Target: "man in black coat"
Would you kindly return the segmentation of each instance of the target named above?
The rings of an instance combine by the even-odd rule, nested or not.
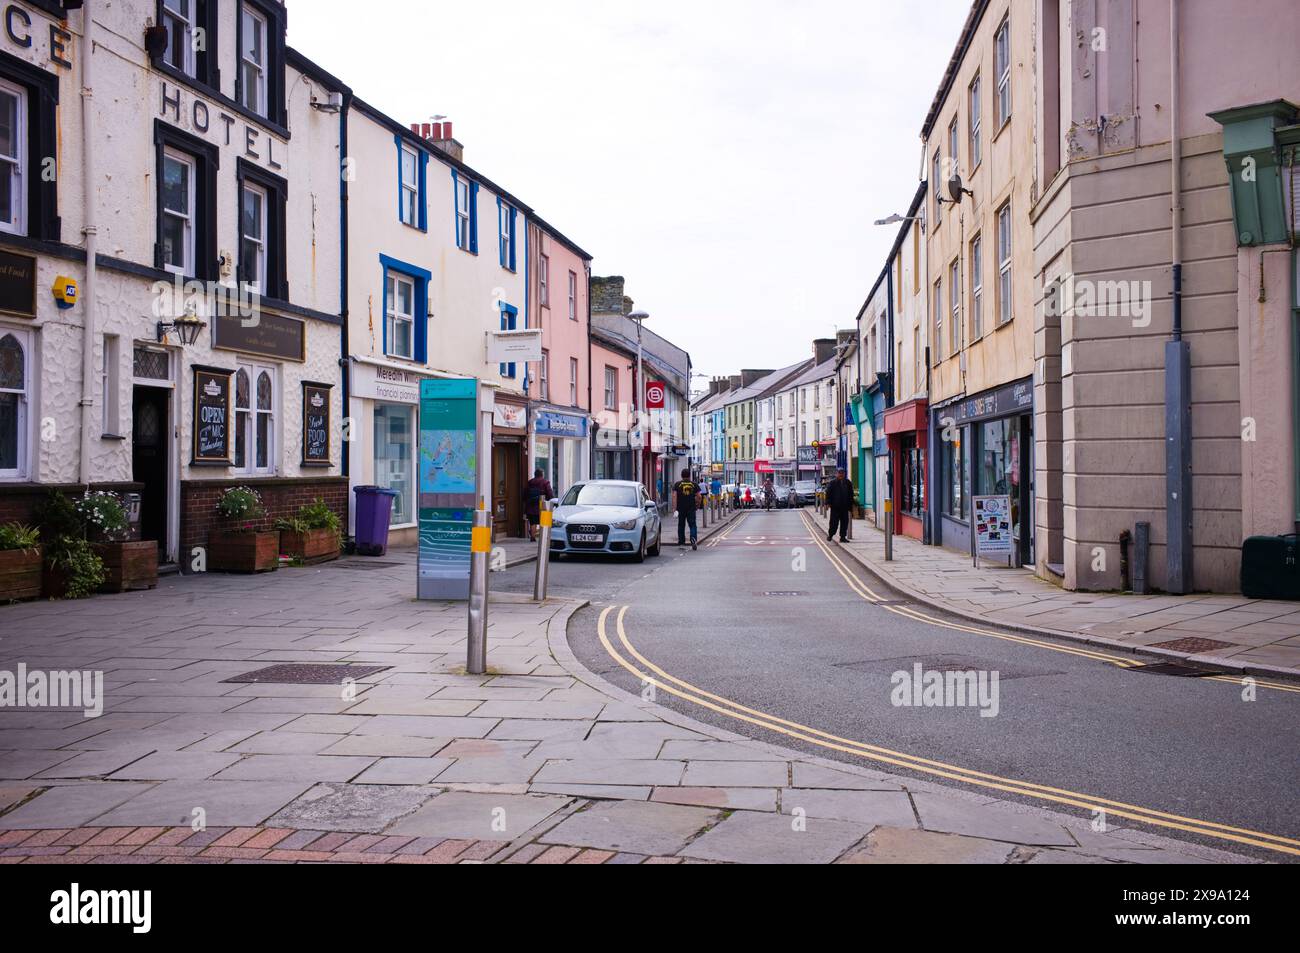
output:
[[[853,484],[848,480],[844,469],[838,469],[836,478],[826,486],[826,502],[830,512],[830,521],[827,539],[832,540],[838,528],[840,542],[848,542],[847,536],[855,494]]]

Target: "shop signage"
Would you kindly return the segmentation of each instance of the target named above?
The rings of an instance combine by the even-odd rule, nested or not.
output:
[[[36,258],[0,250],[0,312],[7,314],[30,318],[36,318]]]
[[[519,430],[524,430],[526,426],[526,409],[523,405],[513,404],[498,401],[494,404],[493,413],[493,423],[495,427]]]
[[[159,117],[191,131],[218,146],[234,147],[247,159],[261,164],[273,171],[280,172],[284,168],[280,160],[287,156],[286,144],[263,131],[259,126],[243,121],[180,87],[161,79],[159,90]]]
[[[938,412],[941,419],[952,418],[957,426],[973,421],[1003,416],[1033,410],[1033,387],[1031,378],[1002,387],[995,391],[969,398],[942,408]]]
[[[649,409],[664,409],[666,397],[666,386],[662,381],[648,380],[646,387],[646,407]]]
[[[535,432],[537,436],[547,436],[580,439],[587,437],[587,418],[577,416],[543,411],[535,414]]]
[[[405,369],[355,362],[352,368],[352,396],[394,403],[418,404],[420,397],[420,383],[425,377]]]
[[[523,330],[491,331],[485,332],[487,363],[536,362],[542,360],[542,329],[521,329]]]
[[[255,319],[241,317],[238,313],[214,315],[212,325],[213,347],[300,362],[305,361],[305,322],[260,310]]]
[[[470,545],[478,487],[477,427],[478,411],[478,381],[474,379],[431,379],[420,382],[418,466],[419,506],[419,542],[417,564],[417,598],[467,600],[469,595]]]
[[[228,369],[208,368],[194,366],[194,406],[193,429],[194,433],[192,463],[232,466],[230,440],[230,381],[233,371]]]
[[[1014,542],[1011,529],[1010,497],[1006,495],[998,496],[973,496],[974,515],[976,531],[976,557],[1007,557],[1013,555]]]
[[[331,403],[330,398],[332,385],[303,381],[303,403],[302,466],[329,466],[331,462]]]
[[[756,460],[754,464],[754,469],[755,473],[773,473],[774,469],[771,461],[765,460]]]

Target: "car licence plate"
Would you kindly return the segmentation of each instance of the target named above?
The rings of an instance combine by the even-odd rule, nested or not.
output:
[[[602,541],[602,537],[600,534],[580,533],[575,533],[570,536],[571,541],[576,542],[597,543]]]

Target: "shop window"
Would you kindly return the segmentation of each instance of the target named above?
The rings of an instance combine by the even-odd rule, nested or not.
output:
[[[24,478],[27,470],[28,422],[31,371],[30,350],[30,335],[24,331],[4,331],[0,328],[0,479],[16,480]]]
[[[970,473],[970,456],[968,443],[963,438],[963,431],[957,430],[952,438],[943,440],[941,478],[944,489],[943,505],[945,514],[955,519],[968,520]]]
[[[376,405],[374,413],[374,477],[376,485],[395,491],[397,495],[393,499],[391,520],[393,525],[409,525],[415,521],[413,496],[414,486],[414,407],[403,405],[381,403]]]
[[[275,473],[275,381],[277,373],[275,367],[252,364],[240,364],[235,374],[235,468],[237,473],[249,475],[268,475]]]
[[[902,513],[918,518],[923,517],[925,505],[925,451],[917,446],[915,434],[907,434],[902,436],[900,448],[901,478],[899,509]]]

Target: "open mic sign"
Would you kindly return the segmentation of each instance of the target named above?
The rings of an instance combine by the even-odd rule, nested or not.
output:
[[[648,382],[646,393],[646,403],[648,408],[655,409],[663,409],[665,401],[665,388],[663,384],[659,382]]]

